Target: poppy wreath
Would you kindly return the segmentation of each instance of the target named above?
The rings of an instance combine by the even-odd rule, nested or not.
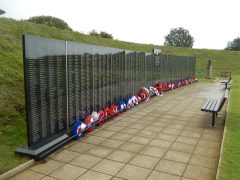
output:
[[[122,111],[126,110],[126,105],[121,99],[118,104],[118,111],[120,112],[124,112]]]
[[[131,106],[132,107],[136,106],[135,105],[135,96],[130,96]]]
[[[126,108],[127,110],[131,108],[132,106],[132,102],[131,97],[127,97],[129,98],[126,98],[125,104],[126,102]]]
[[[167,91],[168,89],[168,83],[165,81],[163,84],[163,91]]]
[[[104,119],[104,111],[102,110],[100,110],[98,114],[99,114],[97,122],[97,125],[101,126],[103,122],[102,120]]]
[[[178,87],[181,87],[181,81],[178,81]]]
[[[98,113],[94,111],[93,111],[91,115],[93,119],[93,123],[97,122],[99,118],[99,113]]]
[[[84,121],[87,127],[87,132],[92,132],[94,129],[93,123],[94,121],[92,116],[91,115],[87,115],[89,116],[86,116],[85,121]]]
[[[149,89],[150,93],[151,91],[153,95],[158,96],[160,95],[158,90],[157,89],[157,88],[150,86]]]
[[[74,124],[72,128],[72,131],[73,135],[76,135],[75,138],[76,139],[78,140],[79,139],[83,136],[83,133],[87,126],[86,125],[86,124],[79,120],[77,120]]]
[[[149,92],[149,90],[147,88],[143,87],[141,91],[141,95],[140,93],[142,101],[148,101],[150,97]]]
[[[172,90],[172,83],[170,83],[172,82],[168,83],[168,90]]]
[[[160,95],[161,93],[162,95],[163,89],[163,84],[160,82],[159,82],[155,85],[155,89],[156,87]]]
[[[107,122],[109,119],[110,113],[110,109],[111,108],[107,107],[103,109],[104,113],[104,121],[102,122]]]
[[[137,95],[136,96],[138,100],[138,104],[140,104],[142,101],[141,97]]]
[[[132,102],[134,106],[138,105],[138,100],[139,102],[138,97],[137,95],[133,96],[132,97]]]
[[[178,88],[178,83],[176,79],[174,82],[174,89]]]
[[[120,114],[120,112],[118,110],[118,106],[114,104],[113,103],[110,107],[110,118],[113,118],[115,116],[119,116]]]

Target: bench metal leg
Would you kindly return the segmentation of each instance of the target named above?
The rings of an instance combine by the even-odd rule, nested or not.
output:
[[[215,121],[216,113],[213,112],[212,115],[212,127],[216,126],[215,125]]]
[[[227,83],[225,83],[225,91],[227,88]]]

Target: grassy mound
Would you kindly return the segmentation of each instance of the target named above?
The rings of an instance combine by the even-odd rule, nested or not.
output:
[[[27,160],[26,158],[18,157],[14,155],[15,148],[26,143],[25,105],[24,98],[23,73],[22,50],[22,45],[21,38],[23,34],[28,34],[71,41],[86,43],[112,47],[138,51],[149,52],[154,48],[161,48],[163,54],[193,56],[197,58],[197,66],[196,70],[198,73],[198,69],[202,69],[203,73],[201,77],[205,77],[205,67],[208,60],[212,60],[213,64],[213,72],[214,76],[219,76],[221,69],[225,68],[230,70],[235,75],[240,74],[240,52],[236,52],[200,49],[179,48],[169,47],[162,47],[150,44],[140,44],[108,39],[105,39],[98,37],[86,35],[71,31],[58,29],[44,25],[36,24],[24,21],[18,21],[6,18],[0,18],[0,78],[0,137],[1,141],[0,146],[0,174]]]

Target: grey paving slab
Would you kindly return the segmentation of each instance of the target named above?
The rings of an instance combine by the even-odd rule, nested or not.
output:
[[[51,173],[59,168],[64,165],[64,163],[50,159],[51,160],[49,160],[46,162],[40,162],[36,163],[36,165],[29,168],[30,169],[36,172],[40,172],[39,173],[47,175]]]
[[[49,176],[46,176],[42,179],[40,180],[58,180],[54,178]]]
[[[86,169],[76,166],[68,164],[66,164],[49,175],[50,176],[54,178],[60,179],[63,180],[73,180],[77,178],[84,173],[87,169]]]
[[[108,131],[104,129],[103,129],[99,131],[98,131],[95,133],[94,134],[95,136],[104,137],[102,138],[107,138],[113,135],[114,134],[116,133],[113,131]]]
[[[169,148],[172,150],[178,151],[182,152],[191,153],[194,151],[195,147],[194,145],[191,145],[183,143],[176,142]]]
[[[154,97],[149,101],[141,104],[104,124],[78,141],[73,141],[60,150],[49,157],[49,161],[43,164],[37,164],[22,172],[14,176],[12,179],[70,179],[96,179],[103,180],[111,179],[119,180],[123,179],[152,180],[162,180],[215,179],[217,168],[225,118],[226,108],[226,104],[216,119],[217,128],[208,128],[211,121],[211,114],[200,111],[201,107],[209,97],[220,97],[223,92],[223,87],[218,83],[197,83],[192,85],[169,92],[165,93],[163,97]]]
[[[106,127],[105,126],[104,130],[117,132],[123,129],[124,127],[117,126],[111,125]]]
[[[181,177],[170,174],[165,173],[156,171],[153,171],[147,179],[148,180],[180,180],[181,178]]]
[[[178,162],[187,163],[188,163],[191,157],[191,153],[187,153],[178,151],[168,150],[165,156],[164,155],[164,159],[165,159]]]
[[[139,144],[128,142],[127,142],[125,143],[118,148],[121,150],[126,151],[133,152],[137,153],[141,151],[144,146],[145,145]]]
[[[159,161],[160,160],[159,158],[143,155],[137,154],[139,155],[137,155],[128,163],[130,164],[141,167],[151,169],[153,169]]]
[[[128,134],[124,133],[126,134],[122,133],[115,133],[115,134],[109,137],[109,138],[117,140],[125,141],[132,137],[133,136]]]
[[[102,146],[116,149],[117,148],[122,144],[124,143],[124,141],[109,139],[107,139],[105,140],[98,145]]]
[[[110,154],[114,149],[100,146],[96,146],[94,147],[85,153],[93,156],[94,156],[103,158]]]
[[[119,132],[125,134],[133,135],[137,134],[140,130],[132,128],[127,128],[129,127],[125,128]]]
[[[182,136],[178,136],[178,139],[177,137],[176,142],[178,142],[192,145],[196,145],[197,144],[199,139],[197,138],[186,137]]]
[[[79,141],[78,142],[70,146],[69,145],[67,149],[73,151],[81,153],[83,153],[89,150],[93,147],[95,146],[92,144],[86,143]]]
[[[217,167],[219,158],[215,158],[202,156],[198,155],[193,155],[191,158],[190,162],[188,163],[190,164],[202,167],[217,169],[215,168]]]
[[[187,165],[187,164],[182,163],[173,161],[169,161],[169,160],[162,159],[157,166],[155,170],[170,174],[181,176],[182,176]]]
[[[83,138],[82,141],[83,142],[96,145],[97,144],[98,144],[105,140],[106,138],[95,136],[88,136],[90,137]]]
[[[202,167],[192,165],[188,165],[188,166],[184,174],[184,177],[195,179],[210,180],[215,179],[216,175],[216,170]]]
[[[99,163],[92,168],[92,170],[102,173],[114,176],[115,175],[126,165],[123,163],[118,162],[110,160],[105,159]]]
[[[51,158],[58,161],[65,162],[65,163],[69,162],[80,155],[80,153],[79,153],[65,149],[63,149],[63,150],[50,156]]]
[[[109,180],[113,177],[112,176],[104,174],[90,170],[88,171],[77,179],[78,180]]]
[[[87,169],[92,167],[97,163],[103,159],[101,158],[85,154],[83,154],[81,155],[70,162],[68,163],[70,164],[81,167],[86,168],[87,168]]]
[[[173,141],[168,141],[160,139],[153,139],[148,145],[157,147],[167,149],[171,146],[172,142]]]
[[[139,153],[141,154],[150,156],[159,158],[163,157],[165,153],[167,150],[167,149],[160,148],[151,146],[147,146],[140,152]]]
[[[107,155],[107,159],[108,159],[121,162],[126,163],[128,163],[133,156],[134,158],[135,153],[124,151],[118,150],[116,150],[113,152],[108,156]]]
[[[161,132],[164,128],[165,127],[152,126],[152,124],[147,126],[143,129],[148,131],[151,130],[149,131]]]
[[[131,138],[127,141],[134,143],[140,144],[144,144],[142,145],[147,144],[151,141],[151,138],[147,137],[137,136],[135,136]]]
[[[140,167],[135,166],[131,165],[127,165],[117,174],[117,178],[118,177],[130,180],[136,179],[139,180],[143,180],[147,178],[147,177],[151,172],[151,170]]]

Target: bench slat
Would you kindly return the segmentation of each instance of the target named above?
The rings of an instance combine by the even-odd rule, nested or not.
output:
[[[207,102],[202,106],[201,110],[204,111],[211,100],[207,100]]]
[[[213,100],[212,99],[206,108],[206,109],[208,112],[210,108],[215,101]]]
[[[219,101],[220,100],[216,100],[209,109],[209,111],[214,111],[214,110],[217,105]]]
[[[223,100],[222,98],[221,101],[220,99],[214,108],[213,111],[218,112],[218,110],[220,105]]]

